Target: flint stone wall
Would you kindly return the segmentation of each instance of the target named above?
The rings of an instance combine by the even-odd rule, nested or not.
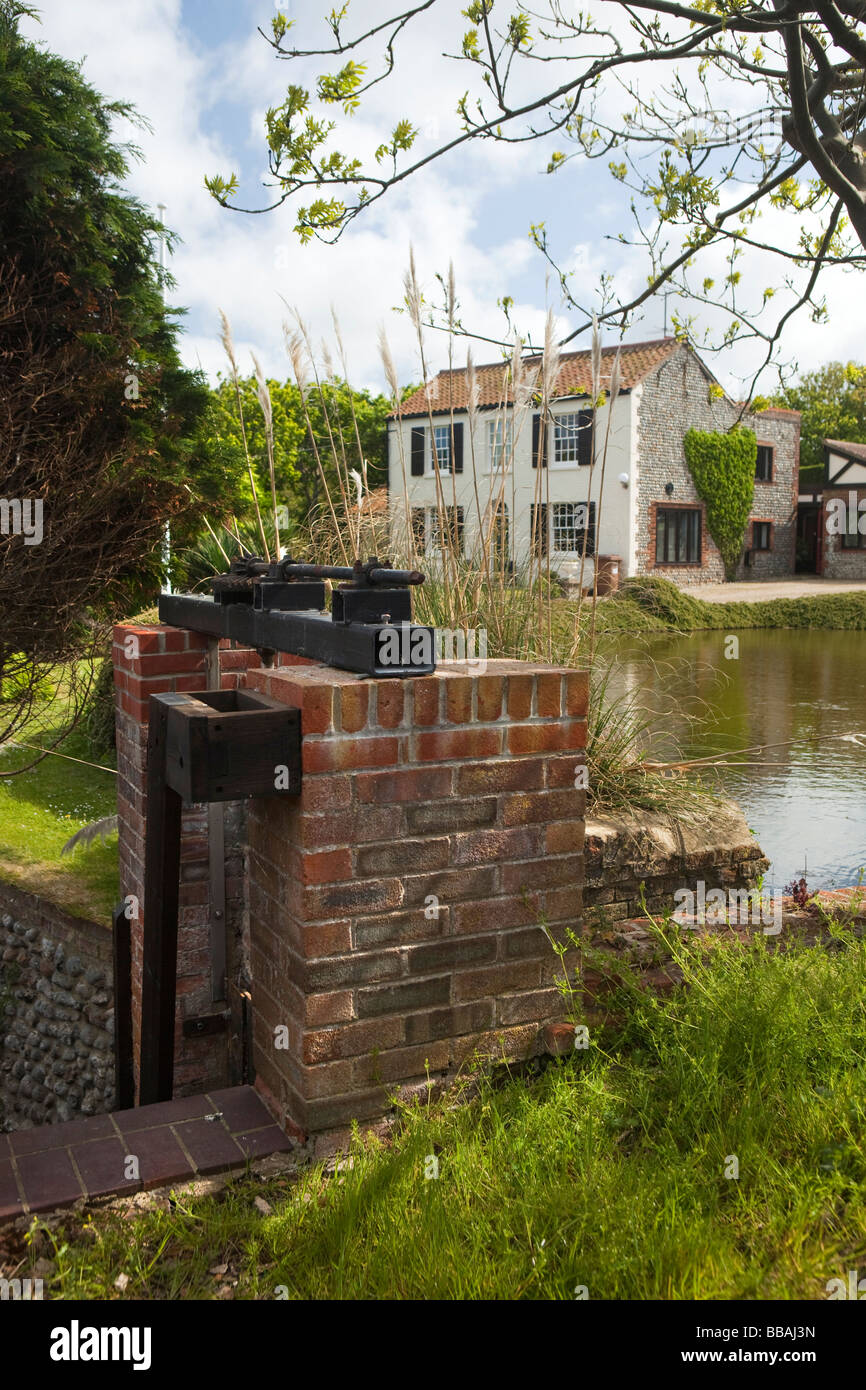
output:
[[[114,1105],[114,1014],[111,931],[108,925],[77,918],[42,898],[5,883],[0,886],[0,1130],[10,1131],[110,1111]]]

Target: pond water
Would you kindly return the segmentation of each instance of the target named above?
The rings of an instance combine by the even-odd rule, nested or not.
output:
[[[648,710],[664,712],[654,753],[661,759],[681,755],[693,758],[763,745],[763,751],[743,755],[745,766],[715,771],[721,789],[738,801],[771,866],[766,886],[777,890],[805,872],[810,890],[856,885],[861,868],[866,869],[866,632],[744,630],[737,633],[703,632],[684,637],[654,637],[617,643],[611,689],[637,691],[637,702]],[[698,725],[670,712],[672,704],[699,715]],[[739,640],[738,656],[729,660],[724,654],[731,634]]]

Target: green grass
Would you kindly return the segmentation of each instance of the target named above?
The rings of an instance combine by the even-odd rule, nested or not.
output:
[[[55,900],[73,914],[108,921],[119,896],[117,835],[61,857],[61,848],[74,832],[86,823],[116,812],[116,779],[111,773],[52,755],[18,777],[0,777],[0,876],[27,890]],[[18,738],[35,746],[49,746],[66,713],[62,688],[55,700],[38,710]],[[84,733],[75,730],[59,747],[59,751],[78,759],[113,767],[116,758],[102,750],[95,750]],[[26,748],[7,747],[0,751],[0,770],[26,766],[35,755]]]
[[[692,940],[679,948],[690,984],[664,1003],[632,987],[622,995],[616,1036],[590,1031],[590,1049],[505,1081],[483,1080],[475,1098],[455,1108],[452,1097],[407,1115],[405,1127],[389,1146],[356,1143],[352,1166],[329,1176],[318,1166],[279,1180],[240,1179],[215,1197],[177,1198],[175,1208],[128,1215],[106,1210],[64,1219],[58,1230],[38,1235],[39,1254],[54,1259],[45,1295],[65,1299],[114,1297],[117,1275],[129,1276],[125,1297],[155,1299],[210,1298],[229,1281],[222,1296],[259,1299],[573,1299],[582,1285],[591,1299],[825,1299],[827,1281],[866,1262],[866,944],[840,932],[836,949],[796,945],[771,953],[763,939],[700,951]],[[424,1178],[429,1155],[438,1156],[439,1178]],[[253,1203],[262,1194],[274,1209],[263,1217]],[[724,1175],[733,1154],[739,1162],[739,1179]]]
[[[866,631],[866,591],[749,602],[709,603],[661,578],[647,576],[627,579],[616,595],[597,606],[596,630],[603,634],[674,631],[687,632],[710,629],[730,631],[749,628],[850,630]]]

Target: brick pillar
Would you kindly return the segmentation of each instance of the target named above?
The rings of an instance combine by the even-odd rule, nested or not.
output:
[[[585,746],[587,673],[521,663],[492,661],[481,676],[453,663],[430,677],[371,681],[319,666],[278,672],[250,671],[247,684],[302,710],[303,780],[300,798],[254,800],[249,807],[250,929],[256,1084],[281,1123],[304,1136],[383,1116],[392,1090],[451,1072],[478,1048],[512,1058],[536,1052],[542,1025],[564,1014],[554,979],[562,970],[542,927],[557,935],[580,921],[585,793],[574,786]]]
[[[133,968],[133,1024],[137,1085],[138,1069],[143,925],[147,909],[144,894],[144,847],[149,696],[156,693],[202,689],[208,686],[206,667],[207,639],[202,635],[161,625],[141,626],[126,623],[115,627],[113,653],[116,689],[120,894],[138,899],[139,912],[131,921]],[[175,1095],[182,1095],[229,1084],[239,1078],[232,1074],[237,1041],[232,1028],[223,1034],[193,1039],[182,1038],[182,1018],[218,1011],[211,996],[208,908],[208,851],[206,807],[196,806],[183,810],[178,958],[178,1001],[175,1050]],[[243,977],[243,937],[246,913],[244,804],[226,804],[226,909],[229,979]],[[221,685],[232,689],[242,682],[247,668],[260,662],[257,653],[223,642],[220,649]],[[228,1002],[237,1011],[236,999]]]

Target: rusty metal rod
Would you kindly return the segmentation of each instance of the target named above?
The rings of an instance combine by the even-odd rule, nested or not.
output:
[[[308,578],[353,581],[358,585],[368,584],[373,586],[380,585],[385,587],[419,585],[425,583],[425,574],[415,570],[400,570],[377,564],[370,566],[357,561],[354,566],[321,565],[312,563],[283,561],[274,564],[247,556],[245,560],[246,573],[252,576],[270,576],[276,568],[283,580]]]
[[[332,579],[347,581],[360,580],[375,585],[393,586],[416,585],[426,582],[423,573],[416,571],[391,569],[386,567],[375,567],[368,570],[360,565],[355,567],[320,565],[304,563],[291,563],[283,565],[282,572],[286,577]]]

